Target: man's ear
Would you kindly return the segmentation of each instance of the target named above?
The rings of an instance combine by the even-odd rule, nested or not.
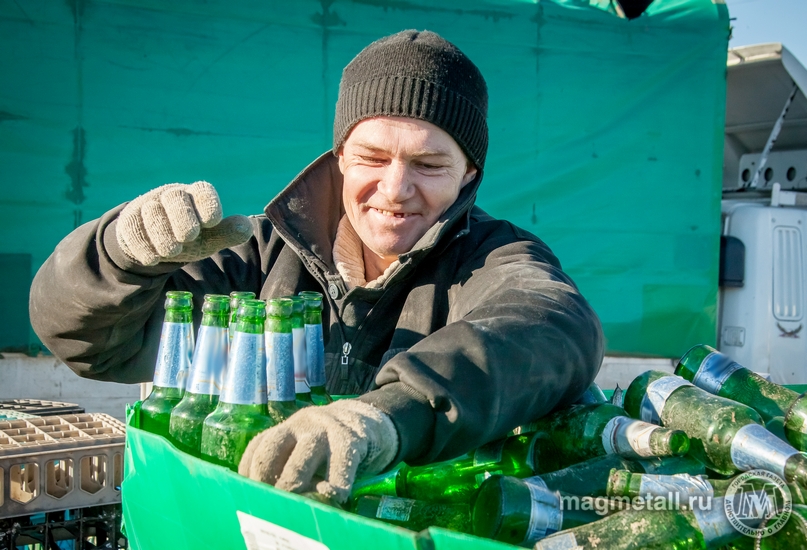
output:
[[[465,174],[462,179],[461,185],[461,189],[465,187],[469,183],[474,180],[476,176],[478,171],[476,167],[472,163],[468,163],[468,167]]]
[[[338,165],[341,173],[344,175],[344,166],[345,162],[344,157],[344,146],[341,146],[336,153],[338,161]]]

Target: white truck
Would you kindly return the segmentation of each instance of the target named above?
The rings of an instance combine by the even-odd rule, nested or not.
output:
[[[727,100],[724,154],[718,348],[741,364],[761,373],[767,373],[772,381],[783,384],[807,384],[807,336],[805,312],[807,307],[807,133],[807,70],[782,44],[775,43],[736,48],[729,51],[727,71]]]

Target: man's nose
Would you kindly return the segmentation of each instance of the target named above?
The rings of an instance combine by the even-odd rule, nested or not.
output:
[[[400,203],[411,197],[414,191],[414,187],[412,179],[413,175],[409,166],[404,162],[392,161],[385,169],[381,179],[378,183],[378,189],[389,201]]]

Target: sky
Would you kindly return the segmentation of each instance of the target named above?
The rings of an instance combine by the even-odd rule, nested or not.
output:
[[[728,7],[733,27],[733,36],[729,43],[729,48],[767,42],[781,42],[807,68],[807,0],[724,0]]]

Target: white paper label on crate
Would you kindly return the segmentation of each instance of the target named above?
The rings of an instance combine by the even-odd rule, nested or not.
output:
[[[324,386],[326,382],[325,377],[323,332],[321,324],[305,324],[306,348],[307,378],[309,386]]]
[[[713,394],[717,395],[725,382],[732,374],[743,367],[728,357],[718,352],[713,352],[704,359],[693,379],[693,383],[697,386]]]
[[[230,350],[225,385],[222,392],[221,401],[233,404],[261,404],[266,403],[266,363],[263,334],[254,334],[236,331]]]
[[[294,367],[295,393],[308,393],[310,390],[307,380],[307,364],[306,341],[306,335],[304,327],[292,328],[293,342],[293,353]]]
[[[200,395],[220,395],[224,381],[224,377],[229,343],[228,329],[224,327],[217,327],[204,325],[199,328],[198,343],[194,352],[189,382],[186,388],[188,392]]]
[[[665,376],[654,381],[649,384],[640,406],[640,416],[643,421],[656,424],[661,424],[661,414],[668,398],[674,391],[683,386],[690,386],[694,385],[678,376]]]
[[[244,541],[248,550],[330,550],[325,544],[304,536],[282,527],[240,511],[236,511]]]
[[[612,419],[607,423],[602,435],[602,444],[607,454],[617,454],[624,457],[634,459],[651,457],[655,456],[650,446],[650,436],[659,426],[622,416],[618,416]]]
[[[382,496],[377,510],[376,517],[380,519],[385,519],[404,522],[409,520],[415,500],[389,496]]]
[[[194,347],[193,328],[191,323],[185,323],[165,322],[162,329],[153,381],[155,386],[184,389],[191,362]]]

